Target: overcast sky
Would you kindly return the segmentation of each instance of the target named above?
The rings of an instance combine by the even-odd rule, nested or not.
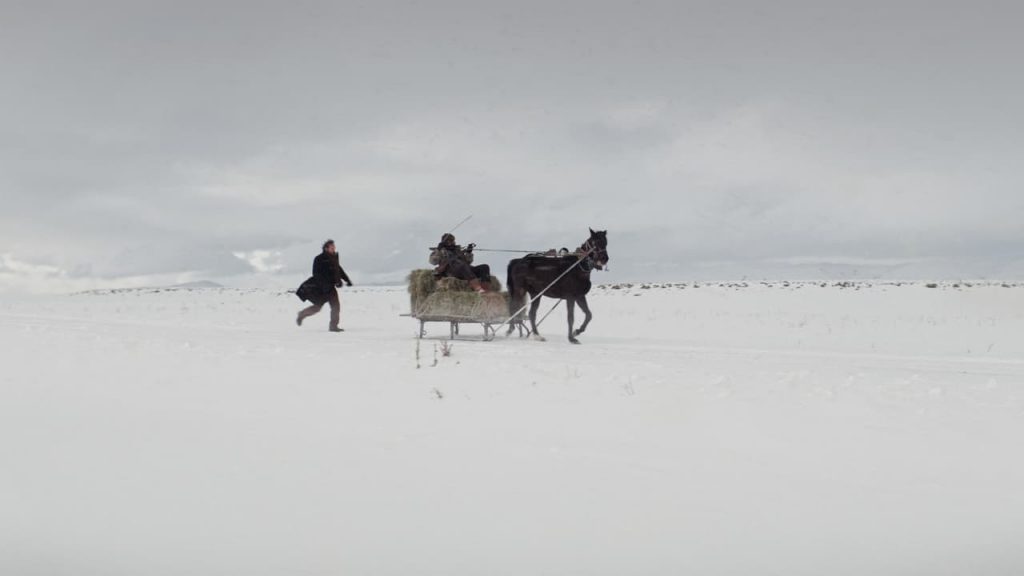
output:
[[[337,239],[344,264],[358,284],[400,279],[410,268],[426,266],[426,247],[469,213],[475,216],[457,232],[458,240],[495,248],[538,249],[581,244],[589,226],[609,230],[611,269],[598,280],[784,276],[1024,276],[1024,75],[1020,74],[1024,10],[1019,2],[721,2],[384,2],[102,2],[0,1],[0,290],[60,290],[210,279],[227,284],[293,287],[305,277],[324,237]],[[483,259],[502,270],[509,256],[496,253]]]

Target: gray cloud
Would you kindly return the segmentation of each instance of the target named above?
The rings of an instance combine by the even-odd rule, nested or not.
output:
[[[476,215],[459,236],[499,247],[541,248],[577,244],[591,225],[611,230],[614,278],[715,273],[737,275],[803,273],[806,261],[879,262],[864,273],[916,273],[908,262],[928,262],[919,273],[954,275],[1011,273],[1022,268],[1023,165],[1019,161],[1024,83],[1013,71],[1024,43],[1014,27],[1023,10],[1013,3],[633,2],[628,3],[344,2],[108,2],[88,3],[7,2],[0,23],[0,65],[6,78],[0,96],[0,252],[19,262],[58,269],[60,278],[206,277],[286,284],[307,272],[311,255],[327,235],[339,240],[347,266],[372,279],[397,279],[409,268],[424,264],[424,247],[469,212]],[[235,254],[273,253],[273,266]]]

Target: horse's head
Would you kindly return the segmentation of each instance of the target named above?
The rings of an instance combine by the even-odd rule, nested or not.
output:
[[[607,231],[594,231],[591,227],[589,240],[584,244],[584,248],[591,251],[591,257],[594,262],[595,268],[599,270],[603,269],[607,265],[609,258],[607,247]]]

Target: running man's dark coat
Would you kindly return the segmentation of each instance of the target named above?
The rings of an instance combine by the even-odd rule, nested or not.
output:
[[[343,282],[350,286],[353,284],[340,264],[338,254],[329,254],[326,251],[315,257],[312,270],[313,276],[308,279],[297,289],[296,294],[301,300],[321,305],[328,301],[333,290]]]

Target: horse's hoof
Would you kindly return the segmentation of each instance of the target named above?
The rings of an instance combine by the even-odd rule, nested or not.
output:
[[[546,341],[546,338],[538,334],[535,334],[530,337],[534,340],[542,342]]]
[[[569,342],[575,345],[579,345],[580,343],[580,341],[575,338],[571,338],[570,337]]]
[[[578,329],[577,329],[573,331],[573,337],[577,337],[582,334],[582,330]]]

